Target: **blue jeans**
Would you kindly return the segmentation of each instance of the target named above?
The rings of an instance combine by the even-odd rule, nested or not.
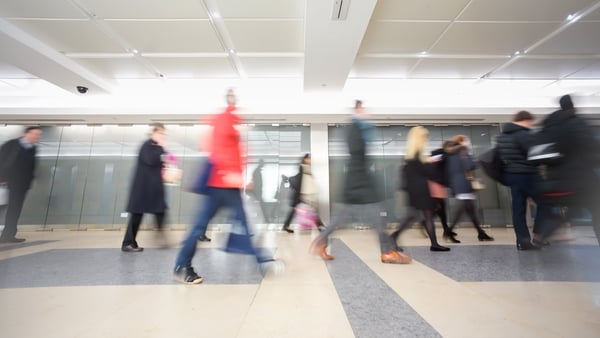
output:
[[[531,198],[537,201],[536,183],[537,179],[537,174],[519,174],[507,173],[503,176],[505,181],[511,189],[512,205],[512,220],[517,244],[529,243],[531,239],[526,220],[527,198]],[[543,209],[541,213],[539,204],[534,223],[534,233],[540,226],[540,222],[543,214],[544,216]]]
[[[222,207],[231,208],[233,212],[234,223],[239,224],[247,235],[249,232],[248,225],[242,202],[240,189],[234,188],[217,188],[209,187],[206,196],[206,200],[204,204],[201,208],[196,221],[188,236],[184,241],[176,260],[176,266],[181,267],[190,267],[192,258],[195,254],[198,240],[205,234],[209,222]],[[263,260],[256,255],[258,261]]]

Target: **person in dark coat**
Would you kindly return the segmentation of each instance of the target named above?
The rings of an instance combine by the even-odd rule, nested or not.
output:
[[[558,206],[581,207],[588,209],[592,215],[592,222],[600,244],[600,209],[598,205],[600,190],[600,179],[594,170],[600,166],[600,143],[594,136],[593,130],[582,117],[576,114],[576,110],[570,95],[565,95],[559,99],[561,109],[554,112],[545,118],[542,124],[542,130],[533,137],[542,138],[541,142],[548,143],[554,143],[555,149],[561,156],[557,159],[548,159],[537,162],[544,165],[544,179],[540,181],[537,188],[540,193],[539,203],[548,206],[542,221],[545,227],[538,233],[534,230],[534,243],[543,243],[561,224],[563,220],[556,216],[551,214],[552,207]]]
[[[271,223],[271,221],[268,213],[268,209],[264,200],[263,191],[263,177],[262,173],[264,166],[264,159],[259,159],[258,165],[255,169],[252,174],[252,186],[253,186],[251,195],[256,199],[260,206],[261,212],[263,216],[264,223]]]
[[[453,195],[459,202],[459,208],[453,216],[450,231],[453,231],[456,225],[465,211],[469,217],[478,233],[478,239],[481,241],[493,241],[494,239],[487,234],[481,227],[477,216],[474,202],[475,196],[471,182],[467,176],[475,170],[476,166],[469,151],[470,143],[468,138],[463,135],[457,135],[452,138],[452,142],[446,143],[444,148],[445,154],[445,166],[449,187]],[[453,240],[456,236],[451,236]]]
[[[360,209],[373,223],[378,232],[380,245],[381,259],[382,263],[401,264],[411,263],[412,258],[396,250],[396,246],[385,232],[385,225],[380,214],[382,198],[374,179],[369,169],[370,164],[366,156],[367,142],[373,138],[374,126],[367,120],[367,116],[363,109],[361,100],[356,100],[351,124],[347,138],[347,143],[350,156],[345,179],[344,194],[345,210],[338,210],[332,217],[331,224],[323,230],[311,245],[311,252],[319,255],[326,260],[332,260],[333,256],[327,253],[328,237],[342,223],[342,215],[349,214],[358,209],[354,206],[361,205]]]
[[[496,139],[496,147],[499,156],[503,164],[504,180],[511,190],[512,214],[513,226],[516,237],[516,245],[518,250],[532,250],[539,249],[539,246],[535,245],[531,242],[531,238],[526,220],[527,208],[527,198],[537,200],[537,195],[535,186],[538,179],[538,170],[537,166],[527,160],[527,155],[532,139],[532,135],[530,130],[533,125],[534,118],[532,114],[527,111],[520,111],[514,115],[512,122],[506,123],[502,128],[502,132]],[[534,228],[539,228],[539,217],[536,217]]]
[[[0,212],[3,207],[7,209],[5,217],[5,226],[0,237],[0,243],[16,243],[25,241],[25,239],[15,237],[17,230],[17,226],[26,196],[27,192],[30,188],[33,180],[36,166],[36,162],[37,144],[41,138],[42,132],[41,128],[37,126],[31,126],[26,128],[23,137],[10,140],[3,144],[0,150],[0,184],[8,187],[9,193],[7,207],[0,206]]]
[[[408,195],[408,207],[414,209],[421,211],[425,220],[425,228],[431,243],[430,251],[449,251],[451,248],[441,246],[437,241],[433,218],[437,204],[436,200],[431,196],[430,192],[429,181],[439,179],[439,175],[433,162],[440,160],[435,158],[427,158],[424,156],[428,135],[427,129],[421,126],[415,126],[409,131],[407,141],[407,149],[405,157],[405,164],[402,170],[402,178],[403,186]],[[390,235],[395,243],[399,235],[412,224],[416,217],[415,213],[411,210],[407,216],[401,224],[400,228]]]
[[[127,252],[140,252],[144,249],[139,247],[136,238],[137,233],[144,213],[151,213],[155,215],[158,230],[162,230],[167,205],[165,201],[165,191],[162,176],[164,148],[166,144],[165,129],[164,125],[157,123],[152,128],[150,139],[144,142],[140,149],[129,199],[128,205],[126,210],[130,215],[128,224],[122,244],[122,251]]]

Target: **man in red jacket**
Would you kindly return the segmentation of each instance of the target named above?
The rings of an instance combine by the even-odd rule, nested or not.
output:
[[[242,158],[243,151],[239,133],[235,126],[240,123],[240,118],[234,113],[236,100],[233,90],[229,90],[226,97],[228,105],[223,113],[214,116],[210,123],[212,127],[212,134],[207,138],[205,146],[209,153],[209,160],[213,166],[207,183],[208,189],[205,202],[193,228],[184,242],[176,260],[175,273],[176,279],[186,284],[199,284],[204,279],[197,275],[191,265],[191,261],[196,251],[196,243],[205,233],[209,222],[221,208],[230,208],[233,212],[234,224],[239,224],[244,232],[243,235],[230,234],[230,239],[240,237],[244,243],[236,245],[245,246],[249,252],[255,255],[258,262],[264,267],[265,263],[275,261],[271,258],[263,257],[255,250],[250,241],[250,235],[241,195],[241,190],[243,186],[242,167],[243,163]]]

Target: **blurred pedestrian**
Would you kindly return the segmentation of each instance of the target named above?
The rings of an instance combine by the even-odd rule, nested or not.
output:
[[[163,179],[164,158],[166,143],[166,133],[165,126],[160,123],[154,123],[148,140],[143,143],[139,151],[128,203],[127,210],[129,217],[128,225],[126,230],[121,249],[125,252],[140,252],[144,249],[138,245],[136,238],[142,219],[144,213],[149,213],[154,214],[158,231],[162,231],[167,207],[165,200],[165,191]]]
[[[233,90],[229,90],[226,96],[227,106],[224,112],[214,116],[210,124],[212,128],[211,134],[206,139],[208,143],[204,145],[209,153],[209,160],[212,166],[207,184],[206,199],[201,207],[197,220],[184,241],[176,260],[174,272],[176,280],[186,284],[199,284],[204,280],[194,270],[191,263],[196,251],[196,244],[200,237],[204,235],[209,222],[221,208],[230,208],[233,212],[233,224],[240,227],[243,234],[238,236],[245,246],[253,253],[263,269],[267,267],[267,263],[274,262],[272,258],[261,255],[252,245],[250,238],[250,232],[241,196],[243,184],[242,170],[243,162],[242,146],[239,132],[236,127],[241,121],[239,117],[235,112],[236,108],[236,98]],[[231,232],[230,239],[234,238]]]
[[[516,237],[516,245],[518,250],[534,250],[540,248],[531,242],[531,238],[527,224],[527,215],[528,197],[537,201],[537,195],[535,186],[538,180],[538,170],[536,165],[527,160],[527,154],[532,141],[532,135],[530,131],[533,125],[534,119],[533,115],[527,111],[520,111],[513,116],[512,122],[503,125],[502,132],[496,139],[496,148],[502,164],[504,175],[504,182],[511,188],[512,215],[513,227]],[[539,217],[536,217],[534,228],[539,226]]]
[[[283,225],[282,231],[283,230],[289,233],[295,232],[289,227],[296,214],[296,207],[301,203],[305,203],[315,210],[317,216],[316,221],[316,225],[320,232],[324,226],[318,214],[317,197],[317,189],[313,180],[310,154],[306,153],[302,158],[298,174],[295,175],[289,178],[290,186],[292,193],[290,204],[291,208]]]
[[[341,224],[343,214],[354,212],[357,205],[362,207],[360,209],[374,225],[378,232],[381,252],[380,258],[383,263],[406,264],[412,260],[409,256],[397,251],[395,245],[385,231],[385,226],[380,212],[382,208],[381,203],[382,198],[369,168],[370,164],[367,158],[367,142],[373,139],[374,125],[369,122],[361,101],[356,100],[352,120],[347,137],[347,142],[350,155],[344,186],[344,210],[338,210],[332,217],[331,224],[323,230],[311,245],[311,252],[319,255],[326,260],[331,260],[335,258],[327,252],[328,240],[329,235]]]
[[[450,226],[452,232],[462,216],[466,211],[478,233],[478,237],[479,241],[493,241],[494,239],[485,232],[481,227],[476,212],[475,201],[476,197],[474,191],[472,181],[472,174],[476,167],[475,163],[470,152],[470,141],[465,135],[457,135],[452,138],[451,142],[447,143],[444,148],[445,154],[445,164],[449,187],[453,195],[459,202],[458,208],[452,218],[452,222]],[[456,240],[455,235],[448,238]]]
[[[427,157],[425,153],[428,135],[427,129],[421,126],[417,126],[410,129],[407,139],[407,148],[405,158],[405,164],[402,170],[401,182],[408,195],[408,202],[409,212],[399,228],[391,236],[395,243],[400,234],[411,225],[416,218],[415,210],[419,211],[423,214],[426,231],[431,242],[430,251],[449,251],[450,248],[440,245],[437,240],[433,218],[437,205],[436,200],[431,196],[430,183],[440,177],[434,162],[442,161],[440,158],[432,157]]]
[[[600,165],[600,142],[594,136],[594,131],[585,120],[577,114],[572,99],[570,95],[564,95],[559,99],[560,109],[552,113],[543,120],[541,131],[534,136],[534,142],[535,146],[531,147],[528,158],[543,165],[543,178],[539,183],[537,187],[540,193],[539,204],[547,206],[541,213],[543,228],[538,232],[534,231],[534,244],[545,244],[546,239],[566,220],[553,211],[566,206],[570,209],[581,207],[588,209],[592,216],[592,223],[600,244],[600,179],[595,171]]]
[[[17,226],[22,210],[27,193],[31,186],[35,174],[37,146],[42,134],[42,129],[38,126],[30,126],[25,129],[24,133],[21,137],[10,140],[3,144],[0,150],[0,185],[6,186],[8,190],[8,204],[5,206],[0,206],[0,211],[6,207],[5,225],[0,238],[0,243],[17,243],[25,241],[25,239],[15,237],[17,230]]]

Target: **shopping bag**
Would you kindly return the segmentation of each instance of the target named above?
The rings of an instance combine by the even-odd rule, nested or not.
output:
[[[296,220],[300,227],[304,229],[311,229],[317,227],[317,214],[315,210],[309,205],[305,203],[299,203],[295,210],[296,214]]]
[[[208,183],[213,169],[213,165],[209,158],[207,159],[203,167],[199,172],[196,180],[190,189],[190,192],[198,194],[206,195],[208,192]]]

